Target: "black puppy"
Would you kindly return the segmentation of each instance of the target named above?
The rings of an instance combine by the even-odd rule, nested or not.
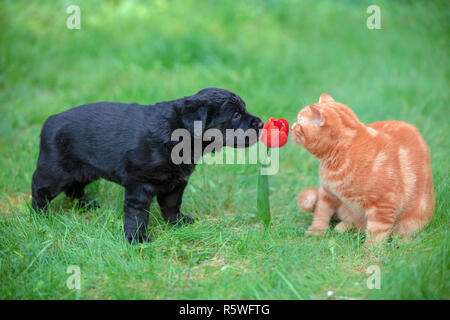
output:
[[[36,169],[32,179],[32,205],[35,211],[43,210],[50,201],[63,191],[70,197],[79,199],[81,205],[90,205],[94,203],[84,194],[84,186],[100,178],[115,182],[125,188],[124,213],[124,230],[126,238],[133,242],[150,241],[145,232],[148,221],[148,210],[153,197],[156,196],[165,220],[171,223],[193,223],[192,218],[180,212],[183,193],[189,177],[195,168],[195,151],[190,163],[174,164],[171,157],[172,150],[177,143],[170,139],[174,129],[185,128],[191,135],[193,142],[200,133],[194,131],[194,121],[201,121],[202,132],[212,128],[219,129],[226,137],[226,129],[254,129],[259,133],[263,126],[263,122],[246,111],[244,102],[238,95],[223,89],[209,88],[200,91],[195,95],[172,101],[148,105],[102,102],[83,105],[52,116],[45,123],[41,131],[40,151]],[[254,139],[245,143],[244,147],[256,143]],[[229,145],[229,139],[225,138],[223,144]],[[202,142],[202,150],[207,146]]]

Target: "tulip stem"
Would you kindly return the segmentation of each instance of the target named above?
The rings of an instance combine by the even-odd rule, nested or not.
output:
[[[268,157],[266,156],[270,156],[270,148],[266,148],[263,153],[264,161],[260,165],[260,171],[258,176],[257,187],[257,212],[258,216],[266,229],[270,226],[271,215],[270,212],[269,189],[269,184],[268,175],[262,174],[263,163],[265,163]]]

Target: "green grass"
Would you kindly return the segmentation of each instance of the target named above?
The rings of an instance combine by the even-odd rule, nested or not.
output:
[[[446,1],[375,1],[382,10],[382,30],[368,30],[366,9],[373,1],[159,1],[144,3],[140,1],[0,1],[0,8],[0,268],[0,298],[63,299],[328,299],[449,299],[449,146],[449,9]],[[151,207],[150,232],[154,242],[144,246],[130,246],[122,236],[123,191],[119,186],[103,181],[95,182],[86,189],[103,207],[91,212],[78,212],[64,196],[59,196],[52,204],[48,217],[31,213],[29,209],[30,182],[37,158],[41,125],[50,115],[84,103],[102,101],[153,103],[192,94],[205,87],[223,87],[240,94],[251,112],[263,118],[281,117],[293,122],[300,107],[316,101],[323,91],[349,105],[364,122],[394,119],[409,122],[418,127],[431,149],[437,204],[434,218],[424,231],[407,244],[395,240],[382,250],[369,250],[364,247],[362,234],[328,232],[323,238],[303,237],[313,215],[298,210],[295,196],[305,187],[318,184],[318,161],[291,141],[280,150],[280,173],[270,177],[273,221],[270,230],[264,230],[255,216],[257,165],[200,165],[192,176],[184,197],[183,211],[199,219],[197,223],[182,228],[170,227],[162,221],[156,202]],[[72,3],[80,4],[82,17],[81,30],[67,30],[65,8]],[[381,268],[381,290],[368,290],[366,268],[375,264]],[[81,290],[69,290],[66,285],[69,265],[81,266]]]

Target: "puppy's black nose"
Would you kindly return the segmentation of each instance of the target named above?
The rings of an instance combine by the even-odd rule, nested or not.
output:
[[[261,119],[255,117],[255,119],[253,121],[252,125],[254,128],[261,129],[264,127],[264,123],[261,120]]]

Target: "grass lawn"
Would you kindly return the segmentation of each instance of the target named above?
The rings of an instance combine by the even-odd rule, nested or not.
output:
[[[449,174],[449,34],[449,7],[446,1],[374,1],[381,9],[382,30],[368,30],[366,9],[373,1],[149,1],[0,1],[0,299],[400,299],[450,299]],[[270,117],[285,118],[292,124],[302,106],[316,102],[323,91],[350,106],[364,123],[393,119],[409,122],[417,126],[430,146],[437,204],[434,218],[422,233],[408,243],[395,239],[382,249],[365,249],[362,234],[328,232],[323,238],[304,236],[313,216],[297,208],[296,197],[303,188],[319,184],[318,161],[291,141],[280,150],[280,171],[270,178],[272,226],[265,231],[255,215],[258,165],[199,165],[193,175],[185,192],[182,211],[198,219],[197,223],[182,228],[172,227],[163,222],[156,201],[150,208],[150,231],[153,243],[132,247],[123,238],[123,188],[105,181],[98,181],[87,187],[87,192],[103,206],[95,211],[79,212],[62,194],[53,201],[48,217],[30,212],[30,187],[39,149],[39,135],[43,122],[51,115],[81,104],[99,101],[153,103],[193,94],[204,87],[221,87],[236,92],[246,101],[249,111],[265,120]],[[81,30],[68,30],[66,9],[72,3],[81,7]],[[81,290],[70,290],[66,285],[69,265],[79,266],[81,271]],[[367,268],[373,265],[380,267],[381,289],[367,288]]]

